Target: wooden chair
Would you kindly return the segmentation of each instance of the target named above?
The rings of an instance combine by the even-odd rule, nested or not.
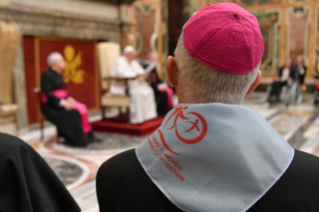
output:
[[[100,68],[101,82],[103,93],[101,100],[102,110],[102,116],[104,120],[105,117],[106,108],[111,107],[118,107],[120,112],[119,120],[125,121],[129,121],[129,117],[130,111],[129,111],[131,100],[129,93],[129,86],[128,84],[129,80],[135,79],[137,78],[128,78],[110,77],[110,70],[114,65],[121,54],[120,45],[116,43],[107,42],[103,42],[98,44],[98,52]],[[115,95],[109,92],[109,89],[112,81],[116,81],[118,83],[123,83],[126,87],[126,95]],[[122,108],[126,108],[126,112],[122,114]]]
[[[17,24],[13,22],[1,21],[0,19],[0,83],[0,100],[1,104],[0,107],[0,131],[12,134],[17,134],[17,119],[18,105],[14,103],[13,98],[13,82],[14,82],[13,78],[15,62],[20,42],[20,35],[19,28]]]
[[[40,121],[39,119],[40,123],[40,141],[42,141],[44,137],[44,123],[46,119],[40,110]],[[34,88],[33,91],[36,95],[38,106],[38,107],[41,111],[42,102],[41,93],[41,89],[39,88]]]
[[[44,122],[48,120],[44,116],[41,111],[42,103],[42,93],[40,88],[34,88],[33,91],[35,94],[37,99],[38,107],[40,111],[40,141],[43,141],[44,137]],[[59,143],[59,141],[60,134],[57,128],[57,137]]]

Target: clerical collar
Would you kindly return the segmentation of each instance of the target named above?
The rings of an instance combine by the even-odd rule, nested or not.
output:
[[[227,211],[246,211],[260,199],[278,180],[290,165],[294,155],[294,150],[268,123],[258,112],[243,106],[214,103],[210,104],[182,104],[173,109],[168,113],[160,127],[136,149],[137,156],[143,168],[154,183],[172,203],[182,210],[188,212],[198,211],[205,212],[216,211],[220,212]]]

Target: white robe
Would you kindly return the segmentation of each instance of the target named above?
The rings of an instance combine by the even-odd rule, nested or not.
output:
[[[129,80],[129,93],[131,97],[130,114],[130,122],[134,124],[138,124],[151,119],[157,117],[155,100],[154,93],[152,89],[145,80],[138,79],[134,80]],[[139,74],[143,74],[145,71],[135,59],[130,64],[124,55],[119,57],[114,66],[111,70],[110,75],[113,77],[121,77],[126,78],[131,77],[135,77]],[[117,83],[113,81],[110,87],[110,93],[118,95],[125,95],[125,86]]]

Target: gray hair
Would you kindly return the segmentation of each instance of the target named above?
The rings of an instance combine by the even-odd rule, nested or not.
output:
[[[188,103],[204,103],[217,102],[229,104],[240,104],[244,98],[249,88],[256,78],[259,67],[259,64],[252,72],[245,74],[231,74],[215,70],[195,60],[188,52],[185,47],[183,41],[183,33],[182,33],[178,42],[175,52],[177,67],[179,72],[178,81],[180,82],[179,87],[183,96],[184,101]]]
[[[47,58],[47,63],[49,67],[52,67],[56,61],[63,59],[63,56],[58,52],[54,52],[50,54]]]

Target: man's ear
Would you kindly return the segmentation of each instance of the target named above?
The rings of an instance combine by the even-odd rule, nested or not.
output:
[[[168,80],[169,86],[173,88],[177,85],[178,74],[177,70],[176,59],[174,57],[170,56],[167,59],[166,65],[166,69]]]
[[[262,74],[260,70],[258,70],[257,75],[255,80],[250,87],[245,96],[245,97],[252,93],[259,84],[261,80]]]

